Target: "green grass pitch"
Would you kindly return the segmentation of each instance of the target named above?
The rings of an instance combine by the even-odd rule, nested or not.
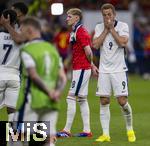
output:
[[[100,125],[99,112],[99,98],[95,96],[96,86],[97,82],[95,79],[91,79],[89,88],[89,92],[88,99],[90,108],[91,120],[91,128],[93,133],[93,137],[91,138],[80,138],[76,137],[59,139],[57,141],[56,146],[101,146],[99,145],[106,146],[150,146],[150,81],[147,81],[143,80],[137,76],[129,76],[129,90],[130,92],[129,101],[131,105],[133,110],[134,124],[134,129],[136,133],[137,141],[134,143],[129,143],[127,140],[125,125],[125,123],[119,106],[116,101],[112,96],[111,101],[111,107],[110,105],[111,113],[111,119],[110,128],[111,142],[109,143],[97,143],[93,141],[96,139],[101,133],[102,135],[102,130]],[[61,99],[61,109],[59,115],[58,123],[57,126],[58,130],[59,130],[63,129],[66,119],[66,98],[70,84],[70,81],[67,85],[67,86]],[[72,128],[72,133],[77,133],[82,131],[82,119],[81,119],[79,106],[77,103],[77,108],[76,115]],[[0,120],[4,119],[5,121],[6,117],[5,109],[4,109],[0,111]]]

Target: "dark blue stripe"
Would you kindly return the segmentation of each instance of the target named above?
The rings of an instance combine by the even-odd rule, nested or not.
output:
[[[115,19],[114,27],[116,27],[118,23],[117,19],[116,21]]]
[[[22,76],[22,73],[23,65],[21,61],[19,68],[20,75],[19,73],[20,81],[21,84],[22,77],[21,74]]]
[[[83,79],[84,73],[85,70],[82,70],[80,75],[77,87],[75,94],[75,96],[78,96],[79,90],[80,90]]]
[[[24,101],[22,106],[20,110],[19,111],[18,120],[17,127],[20,125],[18,124],[23,122],[24,113],[25,109],[25,105],[27,102],[27,97],[30,90],[31,81],[30,78],[27,78],[25,91],[24,95],[25,95]]]
[[[128,95],[129,97],[129,92],[128,83],[129,85],[128,78],[128,72],[126,70],[126,75],[127,83]]]
[[[10,33],[6,30],[2,28],[0,28],[0,34],[1,32],[8,33],[8,34]]]
[[[124,59],[126,67],[123,67],[123,69],[127,69],[128,67],[128,61],[126,55],[126,51],[125,47],[123,47],[124,51]]]

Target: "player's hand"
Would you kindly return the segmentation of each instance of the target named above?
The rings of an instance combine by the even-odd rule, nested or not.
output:
[[[57,103],[59,100],[61,95],[61,91],[59,90],[55,90],[54,95],[54,99]]]
[[[112,20],[108,19],[106,23],[107,24],[107,28],[110,29],[114,28],[114,22]]]
[[[93,76],[98,77],[99,73],[99,71],[97,67],[93,64],[91,66]]]
[[[108,28],[108,23],[104,22],[104,31],[108,31],[109,27]]]
[[[108,31],[109,28],[108,23],[108,19],[105,19],[104,22],[104,30]]]
[[[51,89],[53,90],[50,90],[48,93],[48,97],[51,99],[49,100],[54,100],[54,94],[55,90]]]
[[[49,91],[49,94],[48,95],[50,99],[56,102],[60,99],[61,92],[58,90],[53,90]]]
[[[8,15],[6,19],[2,14],[1,19],[0,21],[1,25],[6,26],[4,25],[10,24],[10,16]]]

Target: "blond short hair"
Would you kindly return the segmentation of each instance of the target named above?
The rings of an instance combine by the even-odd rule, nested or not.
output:
[[[68,14],[76,15],[79,16],[79,19],[82,20],[82,10],[78,8],[72,8],[68,10],[67,13]]]

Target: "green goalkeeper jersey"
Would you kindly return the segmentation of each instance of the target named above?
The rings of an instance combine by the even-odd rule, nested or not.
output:
[[[56,87],[56,83],[58,78],[59,66],[59,59],[60,59],[55,47],[47,42],[43,41],[33,41],[29,43],[28,43],[23,47],[21,51],[28,53],[31,56],[35,63],[35,67],[38,74],[43,81],[49,88],[49,89],[53,89]],[[50,99],[47,95],[36,86],[30,79],[27,73],[25,66],[23,65],[22,69],[21,86],[19,94],[19,96],[17,104],[17,108],[18,110],[24,105],[27,100],[27,97],[30,93],[31,97],[31,105],[32,109],[48,109],[57,110],[58,108],[58,104]]]

